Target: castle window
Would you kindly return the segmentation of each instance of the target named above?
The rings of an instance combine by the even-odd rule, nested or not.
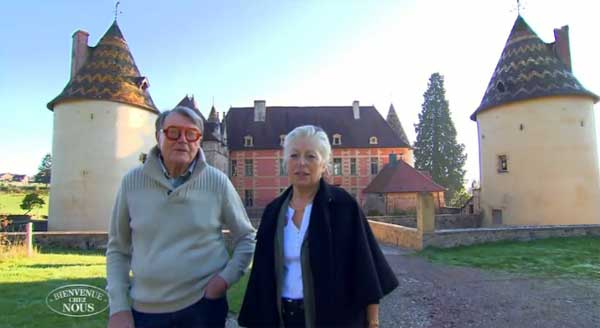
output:
[[[377,137],[373,136],[369,138],[369,144],[375,145],[373,144],[378,144],[378,140]]]
[[[336,176],[341,176],[342,174],[342,162],[341,158],[334,158],[333,161],[333,175]]]
[[[253,147],[253,137],[249,135],[248,135],[244,137],[244,146],[247,147]]]
[[[253,176],[253,160],[251,159],[246,159],[245,162],[244,166],[245,176]]]
[[[231,176],[237,176],[237,160],[231,160],[231,166],[230,168]]]
[[[333,140],[332,144],[335,145],[341,145],[341,135],[339,134],[334,134],[333,136]]]
[[[285,164],[284,159],[279,159],[279,176],[285,176],[287,175],[287,171],[285,167]]]
[[[286,135],[282,134],[281,136],[280,134],[280,146],[283,146],[284,144],[284,142]]]
[[[505,155],[499,155],[498,158],[498,172],[500,173],[504,173],[508,172],[508,163],[507,156]]]
[[[378,158],[371,158],[370,169],[371,167],[371,175],[377,175],[378,173]]]
[[[252,207],[253,205],[253,190],[245,190],[244,195],[244,205],[247,207]]]
[[[351,158],[350,161],[350,175],[355,176],[357,175],[357,171],[356,158]]]

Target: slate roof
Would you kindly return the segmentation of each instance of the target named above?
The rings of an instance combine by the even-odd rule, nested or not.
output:
[[[182,106],[187,107],[193,110],[202,118],[202,121],[206,123],[206,119],[200,111],[195,100],[193,95],[191,96],[187,95],[182,98],[182,100],[175,106]]]
[[[325,130],[332,143],[334,134],[341,134],[341,145],[332,145],[333,148],[380,148],[403,147],[409,148],[410,146],[400,139],[379,113],[374,106],[360,106],[360,119],[354,119],[352,106],[330,106],[288,107],[273,106],[266,108],[266,117],[264,122],[254,122],[254,107],[235,107],[230,109],[225,118],[228,140],[228,146],[230,150],[274,149],[280,148],[280,135],[285,135],[298,126],[309,124],[319,126]],[[244,147],[244,138],[247,134],[253,137],[253,147]],[[369,139],[372,135],[378,138],[378,144],[373,145],[369,144]]]
[[[141,76],[121,31],[115,20],[108,30],[95,47],[89,47],[88,57],[83,65],[71,79],[60,94],[46,105],[51,111],[57,104],[65,101],[82,99],[105,100],[123,103],[135,106],[155,113],[159,113],[147,89],[148,85],[146,78]]]
[[[410,142],[409,142],[405,132],[394,108],[393,104],[390,104],[390,106],[386,120],[390,126],[391,126],[394,131],[404,143],[410,145]]]
[[[365,193],[386,193],[409,192],[438,192],[445,191],[444,187],[434,182],[432,179],[413,167],[401,160],[398,160],[394,163],[390,162],[381,170],[364,190]]]
[[[518,16],[514,24],[495,70],[491,78],[480,105],[470,118],[475,121],[477,114],[484,110],[511,102],[549,96],[572,95],[579,95],[592,97],[595,102],[599,100],[598,96],[585,89],[568,68],[554,52],[554,43],[545,44],[529,26],[522,17]]]

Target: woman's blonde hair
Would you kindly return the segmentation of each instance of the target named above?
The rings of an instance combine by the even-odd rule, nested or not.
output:
[[[284,164],[287,170],[287,160],[289,159],[292,145],[299,139],[308,139],[316,144],[316,151],[326,165],[326,169],[329,170],[331,155],[331,146],[327,135],[322,128],[312,125],[305,125],[297,127],[287,134],[284,140],[283,147]]]

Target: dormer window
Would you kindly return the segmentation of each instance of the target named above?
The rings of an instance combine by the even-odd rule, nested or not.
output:
[[[147,78],[145,77],[139,77],[136,82],[139,88],[144,91],[149,87],[149,83]]]
[[[244,146],[247,147],[253,147],[253,137],[249,135],[246,135],[244,138]]]
[[[283,146],[284,144],[285,139],[286,135],[282,134],[281,136],[280,134],[280,146]]]
[[[374,145],[378,144],[378,140],[377,137],[373,136],[369,138],[369,144]]]
[[[339,134],[335,134],[334,133],[333,138],[332,144],[335,145],[341,145],[341,135]]]

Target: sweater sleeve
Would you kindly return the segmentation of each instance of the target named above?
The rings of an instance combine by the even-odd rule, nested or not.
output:
[[[110,315],[122,311],[131,309],[129,302],[130,273],[131,253],[131,233],[129,219],[129,214],[124,185],[123,183],[117,194],[117,196],[109,226],[108,241],[106,255],[107,285],[107,290],[109,297]]]
[[[233,247],[233,253],[226,267],[220,272],[220,276],[226,281],[229,287],[238,281],[247,269],[249,265],[253,255],[256,243],[255,238],[255,230],[251,224],[239,195],[229,180],[225,178],[225,189],[223,193],[222,206],[222,220],[230,231]]]

